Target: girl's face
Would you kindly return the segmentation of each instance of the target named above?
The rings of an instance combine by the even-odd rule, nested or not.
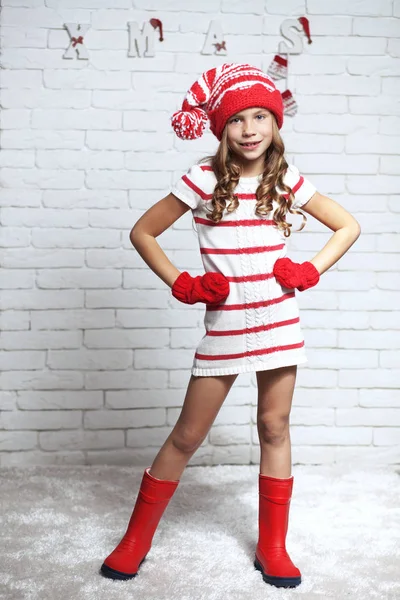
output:
[[[273,115],[268,109],[255,107],[243,110],[228,119],[226,124],[227,130],[227,141],[230,148],[235,153],[246,170],[257,168],[262,170],[265,153],[272,141],[273,130],[272,127]]]

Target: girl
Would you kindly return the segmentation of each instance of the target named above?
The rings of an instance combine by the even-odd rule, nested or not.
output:
[[[266,582],[278,587],[295,587],[301,583],[301,574],[288,555],[285,546],[293,484],[289,419],[298,365],[306,362],[295,290],[303,291],[317,284],[321,275],[340,259],[360,235],[360,225],[343,207],[317,191],[311,182],[301,176],[297,168],[287,163],[284,156],[284,144],[279,132],[283,123],[282,97],[271,79],[259,69],[247,64],[223,64],[204,73],[188,92],[182,106],[172,117],[172,126],[181,139],[193,139],[201,136],[208,118],[211,130],[220,142],[216,154],[195,165],[174,185],[170,194],[149,209],[132,228],[130,239],[146,263],[171,289],[173,297],[186,304],[205,303],[205,333],[196,350],[189,383],[180,417],[149,469],[145,469],[134,509],[125,536],[101,566],[102,575],[115,579],[128,579],[134,577],[150,549],[155,530],[179,482],[187,463],[205,439],[239,372],[256,372],[258,391],[257,423],[261,454],[259,481],[259,533],[254,563]],[[191,208],[197,228],[205,275],[193,277],[187,272],[180,273],[168,259],[155,239]],[[302,230],[306,218],[299,207],[335,232],[325,246],[310,262],[294,263],[286,255],[286,238],[290,236],[291,224],[286,222],[286,213],[303,215]]]

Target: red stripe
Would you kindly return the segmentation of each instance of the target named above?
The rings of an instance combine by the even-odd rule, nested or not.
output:
[[[304,178],[300,175],[300,178],[296,185],[292,188],[293,193],[295,194],[298,190],[302,186],[304,182]],[[288,198],[288,196],[287,194],[283,194],[285,198]]]
[[[195,357],[201,360],[208,360],[212,361],[219,360],[227,360],[239,358],[243,358],[249,356],[254,356],[258,355],[271,354],[277,352],[300,348],[304,346],[304,341],[300,343],[283,346],[278,346],[273,348],[269,348],[251,351],[247,351],[243,353],[230,354],[218,355],[210,355],[195,353]]]
[[[200,247],[201,254],[220,254],[224,255],[231,254],[249,254],[265,252],[270,252],[274,251],[279,250],[285,247],[285,244],[280,244],[273,246],[263,246],[240,248],[227,249],[221,248],[206,248]]]
[[[182,180],[204,200],[212,200],[213,194],[207,194],[202,190],[188,178],[186,174],[182,176]],[[256,199],[256,194],[236,194],[239,199],[246,200],[252,200]],[[304,182],[304,178],[300,175],[299,181],[296,184],[292,189],[294,194],[300,189]],[[204,171],[212,171],[212,167],[204,165],[200,167]],[[286,199],[290,196],[286,193],[285,193],[280,194]]]
[[[251,308],[255,308],[266,307],[271,305],[276,304],[291,298],[295,297],[295,292],[289,292],[280,297],[268,300],[266,300],[250,303],[226,305],[220,304],[214,305],[206,304],[206,311],[212,311],[239,310],[243,310]]]
[[[194,96],[197,100],[198,105],[202,104],[207,101],[206,95],[203,89],[200,84],[196,81],[192,86],[190,91]]]
[[[230,282],[237,283],[241,282],[260,281],[269,279],[274,277],[274,273],[261,273],[253,275],[233,276],[225,276],[226,278]]]
[[[274,58],[275,61],[279,64],[283,66],[287,66],[287,59],[284,58],[278,55],[275,55]]]
[[[208,194],[202,190],[187,177],[185,174],[182,178],[183,181],[205,201],[212,200],[214,194]],[[256,200],[256,193],[236,193],[238,199],[243,200]]]
[[[252,226],[267,225],[271,226],[276,225],[275,221],[271,220],[263,219],[248,219],[233,221],[234,220],[221,221],[218,223],[199,217],[194,217],[194,221],[199,224],[203,225],[212,226],[228,227],[247,226]]]
[[[286,326],[296,323],[300,321],[299,317],[287,320],[273,323],[267,325],[257,326],[252,328],[248,328],[235,330],[229,330],[223,331],[211,330],[206,333],[206,336],[211,336],[215,337],[231,335],[239,335],[243,334],[256,333],[262,331],[266,331],[274,328]]]
[[[258,82],[266,87],[268,91],[272,91],[273,87],[263,75],[261,75],[254,70],[249,69],[247,73],[241,73],[239,68],[234,68],[221,74],[219,78],[215,81],[213,86],[210,91],[210,97],[208,101],[208,104],[211,110],[215,109],[216,98],[224,96],[225,92],[229,91],[233,84],[239,85],[241,89],[248,87],[248,81]]]
[[[212,198],[212,194],[206,194],[188,178],[187,175],[181,176],[183,181],[204,200]]]

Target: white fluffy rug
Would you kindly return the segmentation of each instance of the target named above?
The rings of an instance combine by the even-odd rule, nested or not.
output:
[[[253,564],[258,532],[258,466],[229,466],[201,467],[189,465],[184,472],[179,486],[164,514],[154,537],[152,547],[137,576],[129,581],[112,581],[100,576],[99,569],[103,560],[120,540],[127,526],[145,467],[87,466],[58,466],[8,467],[0,469],[1,503],[0,598],[6,600],[256,600],[303,597],[307,600],[373,600],[400,600],[400,475],[395,466],[343,470],[342,466],[325,467],[295,466],[292,471],[294,482],[286,549],[302,573],[302,585],[293,589],[276,588],[265,583]]]

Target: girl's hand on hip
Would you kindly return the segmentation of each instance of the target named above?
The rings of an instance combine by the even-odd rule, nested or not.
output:
[[[273,268],[273,273],[279,283],[283,286],[289,288],[296,288],[300,291],[303,291],[316,285],[320,278],[319,272],[311,262],[295,263],[286,257],[285,258],[281,258],[276,261]]]
[[[207,304],[211,304],[218,303],[226,299],[229,293],[229,282],[225,276],[217,272],[207,272],[203,276],[191,277],[188,272],[182,272],[175,281],[171,289],[173,296],[183,303],[192,304],[199,302],[203,302]]]

